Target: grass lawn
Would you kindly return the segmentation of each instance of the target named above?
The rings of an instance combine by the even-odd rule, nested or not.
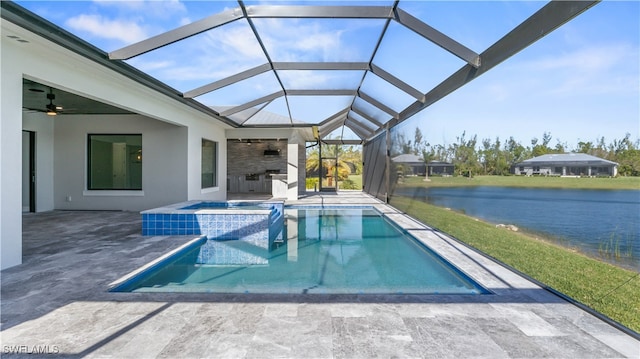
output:
[[[361,174],[359,175],[349,175],[349,179],[354,182],[355,186],[359,189],[362,189],[362,185],[363,179],[362,181],[362,176]]]
[[[454,177],[430,177],[430,182],[425,182],[423,177],[407,177],[403,179],[404,185],[417,185],[435,187],[483,186],[519,187],[542,188],[586,189],[633,189],[640,190],[640,177],[593,178],[546,177],[540,176],[476,176],[470,179],[462,176]]]
[[[509,231],[450,210],[402,197],[393,197],[390,204],[428,225],[443,231],[498,260],[514,268],[634,330],[640,333],[640,273],[634,272],[597,260],[522,233]]]

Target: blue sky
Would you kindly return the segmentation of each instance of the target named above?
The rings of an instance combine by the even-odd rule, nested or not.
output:
[[[450,144],[464,131],[469,135],[477,134],[480,139],[512,136],[524,145],[548,132],[553,136],[552,147],[559,140],[573,148],[578,141],[595,141],[603,135],[608,143],[629,133],[634,140],[640,136],[640,1],[604,1],[477,79],[407,121],[404,126],[410,138],[418,125],[430,143]],[[225,10],[238,7],[235,1],[17,1],[23,6],[108,52]],[[239,21],[126,61],[183,92],[267,62],[265,56],[246,23]],[[368,61],[383,24],[380,20],[255,19],[255,24],[273,61]],[[428,1],[401,1],[399,7],[479,53],[545,4],[541,2],[507,1],[442,2]],[[373,62],[421,91],[426,92],[465,63],[396,23],[392,22]],[[199,101],[211,106],[237,105],[279,90],[276,76],[268,74],[198,97]],[[362,72],[340,73],[327,71],[279,72],[287,88],[313,88],[350,87],[362,77]],[[322,120],[349,103],[344,97],[323,98],[321,103],[308,97],[290,98],[293,117],[312,122]],[[372,75],[367,75],[363,84],[366,93],[384,100],[388,106],[400,111],[412,102],[412,98]],[[281,98],[268,106],[266,110],[286,115],[285,101]],[[384,120],[386,116],[361,104],[375,119]],[[393,2],[373,2],[351,1],[355,4],[389,4]],[[248,5],[263,3],[256,1],[244,1]]]
[[[574,148],[578,141],[595,141],[604,135],[606,143],[622,138],[629,132],[634,140],[640,137],[640,50],[639,46],[640,28],[640,10],[638,2],[604,1],[456,92],[419,114],[405,126],[412,135],[418,122],[431,143],[450,143],[466,129],[467,136],[477,134],[479,139],[500,137],[503,141],[512,136],[527,147],[533,137],[541,139],[545,131],[552,134],[551,147],[560,141]]]

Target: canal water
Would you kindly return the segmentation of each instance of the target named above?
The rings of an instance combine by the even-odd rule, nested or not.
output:
[[[585,254],[602,259],[640,272],[640,190],[592,190],[516,188],[479,186],[475,187],[430,188],[405,188],[397,195],[408,196],[442,207],[450,208],[491,223],[500,224],[512,224],[528,232],[537,233],[564,246],[578,249]]]

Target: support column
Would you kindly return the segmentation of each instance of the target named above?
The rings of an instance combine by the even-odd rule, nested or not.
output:
[[[303,169],[299,169],[298,152],[298,148],[300,140],[297,135],[295,135],[288,139],[287,148],[287,200],[298,200],[298,186],[300,185],[298,182],[298,172]]]
[[[1,113],[0,122],[0,155],[2,165],[0,171],[0,269],[5,269],[22,263],[22,179],[20,175],[22,168],[22,75],[18,71],[9,71],[14,68],[7,60],[3,50],[2,59],[3,63],[2,70],[2,80],[0,104]]]
[[[390,158],[391,138],[389,126],[388,123],[385,127],[385,134],[386,138],[385,147],[386,145],[385,152],[386,163],[385,180],[385,203],[389,203],[390,190],[391,186],[390,184],[391,178],[391,156]]]

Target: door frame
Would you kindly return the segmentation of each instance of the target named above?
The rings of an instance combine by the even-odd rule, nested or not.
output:
[[[24,133],[28,134],[28,151],[27,158],[29,170],[28,171],[30,177],[28,182],[29,182],[28,188],[29,196],[29,212],[36,212],[36,132],[33,131],[23,130],[23,134]]]

